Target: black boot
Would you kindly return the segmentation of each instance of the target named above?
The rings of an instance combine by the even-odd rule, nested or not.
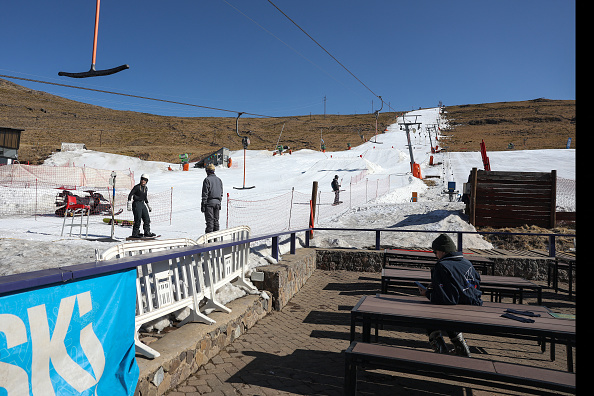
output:
[[[470,357],[471,356],[469,348],[464,338],[462,333],[458,333],[454,338],[450,338],[450,340],[453,344],[455,348],[454,351],[455,355],[462,356]]]
[[[429,335],[429,341],[433,349],[436,353],[448,354],[448,350],[440,330],[432,331]]]
[[[133,229],[133,231],[131,237],[136,238],[140,238],[141,236],[140,232],[139,234],[139,229]]]
[[[144,236],[147,237],[155,237],[156,235],[157,234],[151,233],[150,228],[145,228],[144,231]]]

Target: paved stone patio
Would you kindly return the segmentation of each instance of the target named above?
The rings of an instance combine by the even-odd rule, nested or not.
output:
[[[372,295],[380,291],[380,273],[315,270],[313,275],[282,311],[274,311],[261,320],[180,385],[168,392],[168,396],[221,395],[343,395],[344,351],[349,345],[350,310],[363,295]],[[534,389],[486,382],[474,384],[375,370],[359,375],[359,395],[425,395],[432,394],[455,395],[520,395],[534,393]],[[566,368],[565,348],[557,345],[556,360],[551,363],[548,349],[544,354],[534,340],[513,340],[469,334],[465,335],[474,358],[487,358],[562,370]],[[430,350],[424,330],[392,327],[380,331],[379,342]],[[546,287],[546,282],[540,282],[543,286],[543,303],[555,312],[575,314],[575,301],[569,301],[566,284],[562,284],[558,295]],[[395,291],[404,294],[415,294],[415,288],[402,288]],[[536,298],[529,295],[524,306],[536,303]]]

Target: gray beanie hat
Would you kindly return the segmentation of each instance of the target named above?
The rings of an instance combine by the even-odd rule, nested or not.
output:
[[[456,246],[452,240],[448,235],[444,234],[440,234],[432,243],[432,251],[442,251],[448,253],[456,252],[457,250]]]

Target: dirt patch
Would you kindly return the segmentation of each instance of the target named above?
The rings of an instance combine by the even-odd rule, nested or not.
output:
[[[511,233],[523,233],[544,234],[550,233],[561,234],[576,234],[575,228],[561,228],[547,229],[535,226],[531,226],[525,225],[525,226],[514,228],[504,227],[506,228],[480,227],[476,227],[477,231],[482,232],[501,232],[510,233],[507,235],[484,235],[484,238],[490,242],[496,248],[507,250],[541,250],[548,251],[549,245],[549,238],[545,236],[515,235],[511,235]],[[557,252],[566,251],[570,251],[575,248],[574,237],[557,237],[555,240],[555,247]]]

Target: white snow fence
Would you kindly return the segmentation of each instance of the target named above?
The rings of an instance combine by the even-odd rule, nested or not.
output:
[[[151,262],[137,267],[136,290],[135,343],[136,351],[149,358],[159,357],[160,353],[139,341],[138,331],[142,325],[186,308],[190,308],[190,314],[178,326],[188,322],[215,323],[205,312],[215,310],[225,312],[232,311],[215,300],[215,292],[228,283],[244,287],[250,290],[257,290],[254,286],[247,282],[244,276],[249,254],[249,242],[229,247],[216,248],[205,253],[193,254],[172,259]],[[100,259],[107,260],[196,245],[249,239],[250,229],[247,225],[206,234],[195,241],[185,238],[161,240],[125,242],[112,247],[101,254]]]

